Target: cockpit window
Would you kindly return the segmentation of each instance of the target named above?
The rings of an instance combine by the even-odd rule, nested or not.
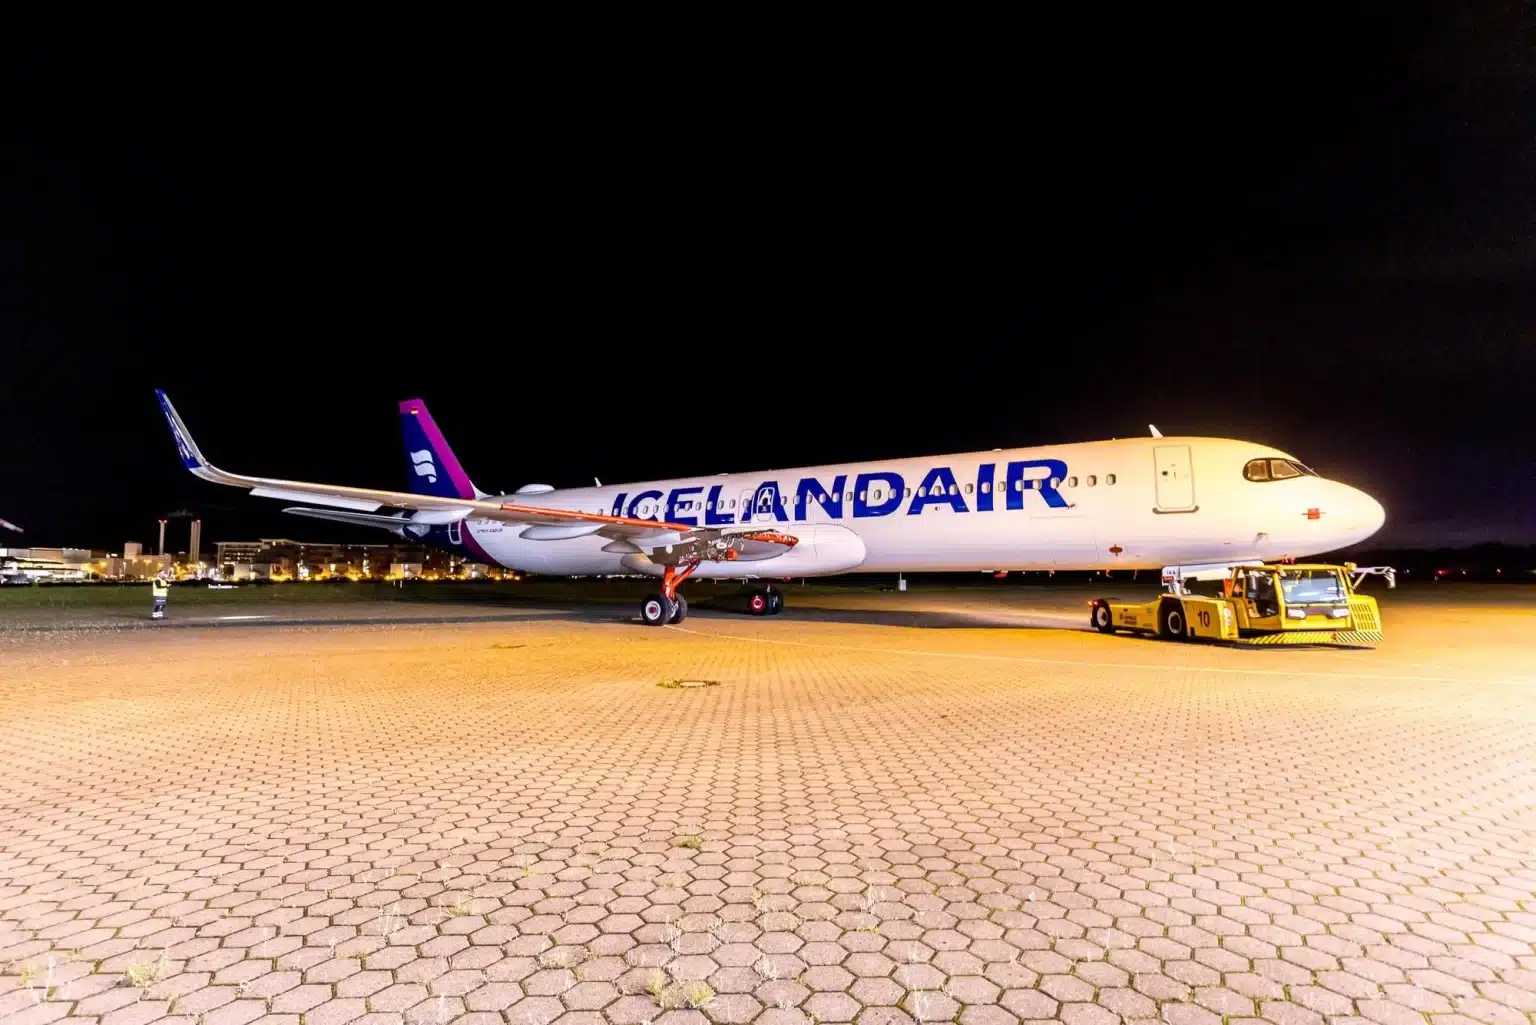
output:
[[[1312,469],[1294,460],[1288,459],[1254,459],[1244,465],[1244,477],[1250,481],[1268,481],[1289,479],[1301,476],[1319,476]]]
[[[1273,480],[1287,479],[1302,476],[1302,472],[1286,460],[1272,459],[1270,463],[1270,475]]]

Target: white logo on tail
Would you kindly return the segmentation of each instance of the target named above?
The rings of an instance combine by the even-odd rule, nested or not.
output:
[[[429,482],[435,483],[437,479],[435,466],[430,450],[421,450],[409,453],[416,474],[427,478]]]

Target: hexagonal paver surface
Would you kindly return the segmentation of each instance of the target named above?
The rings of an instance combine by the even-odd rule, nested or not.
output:
[[[215,613],[178,605],[167,630],[87,612],[19,611],[0,624],[0,1025],[91,1019],[103,1025],[386,1025],[692,1022],[1017,1022],[1318,1025],[1348,1019],[1391,1025],[1529,1025],[1536,1013],[1536,691],[1530,654],[1536,606],[1516,587],[1446,612],[1422,591],[1383,598],[1389,640],[1376,651],[1250,651],[1138,641],[1046,627],[1080,620],[1083,592],[1046,588],[833,596],[764,621],[698,612],[678,629],[644,630],[610,608],[464,608],[393,602],[264,605],[275,626],[217,627]],[[676,677],[719,681],[713,688],[657,687]]]

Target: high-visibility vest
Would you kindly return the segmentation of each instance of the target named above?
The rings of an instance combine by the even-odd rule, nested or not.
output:
[[[152,595],[156,598],[163,598],[168,596],[168,585],[166,581],[157,578],[152,583]]]

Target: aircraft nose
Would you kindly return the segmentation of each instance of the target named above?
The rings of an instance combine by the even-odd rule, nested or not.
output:
[[[1383,506],[1375,498],[1364,492],[1348,486],[1342,486],[1346,493],[1345,505],[1349,511],[1347,527],[1356,540],[1361,540],[1375,534],[1384,525],[1386,513]]]

